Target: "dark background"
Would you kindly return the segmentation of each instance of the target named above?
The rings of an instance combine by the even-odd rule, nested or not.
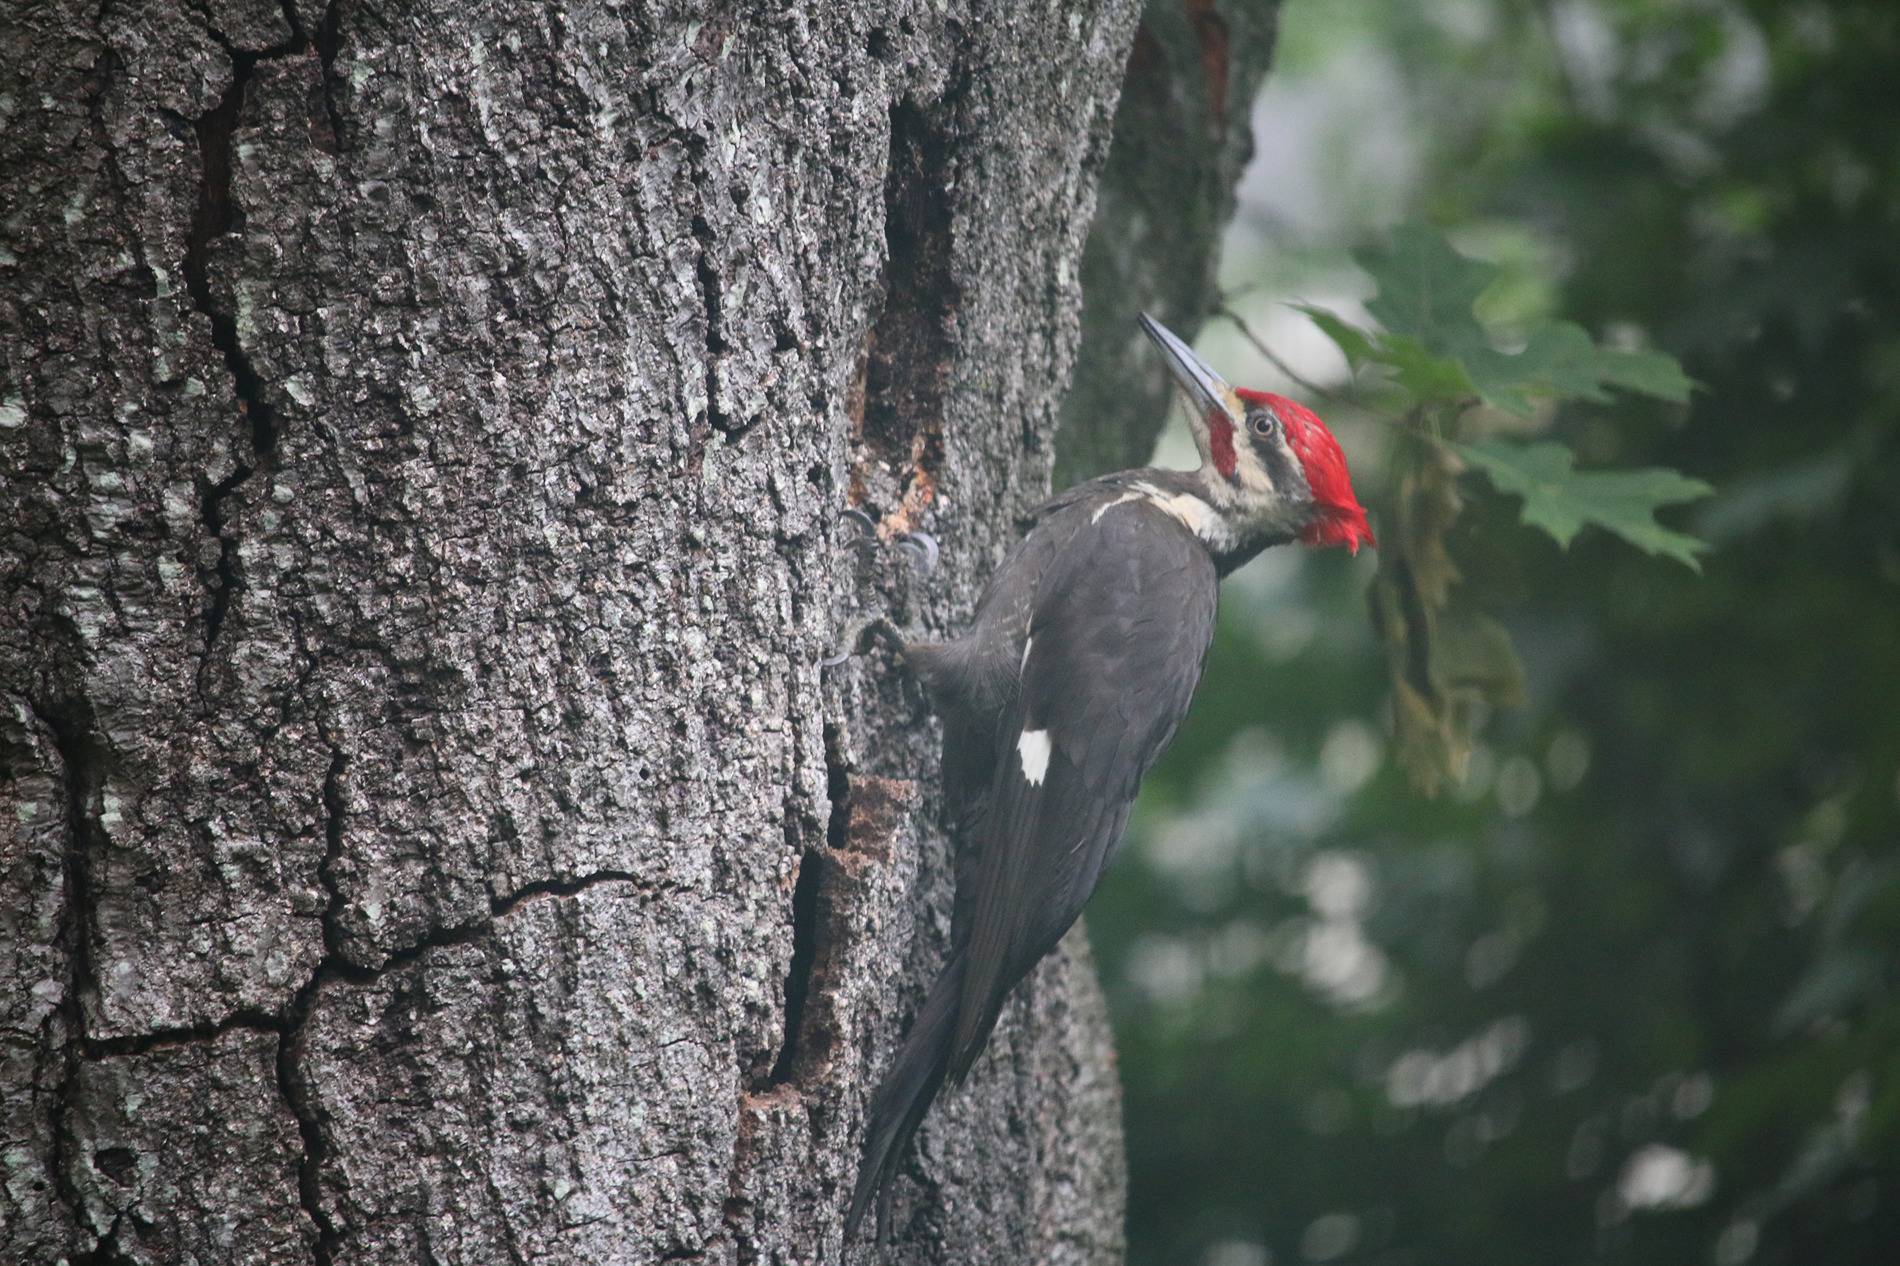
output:
[[[1557,315],[1673,353],[1702,388],[1688,408],[1628,398],[1541,414],[1535,423],[1592,466],[1668,466],[1716,485],[1714,497],[1662,517],[1712,543],[1702,576],[1588,528],[1567,552],[1517,521],[1517,504],[1467,476],[1468,508],[1450,537],[1466,593],[1509,627],[1526,672],[1528,704],[1484,718],[1466,782],[1428,800],[1390,759],[1389,681],[1363,598],[1375,560],[1277,550],[1228,582],[1218,638],[1194,712],[1146,790],[1136,828],[1088,916],[1117,1019],[1132,1171],[1129,1227],[1132,1262],[1242,1266],[1312,1262],[1534,1266],[1574,1262],[1833,1265],[1900,1261],[1900,851],[1900,274],[1900,4],[1826,3],[1289,1],[1271,76],[1253,114],[1257,152],[1227,244],[1221,284],[1275,351],[1322,383],[1344,384],[1344,363],[1288,300],[1352,312],[1369,287],[1348,254],[1397,222],[1423,221],[1507,269],[1487,316]],[[1376,524],[1389,488],[1380,429],[1338,404],[1315,401],[1340,433]],[[1287,389],[1226,324],[1211,322],[1199,346],[1234,382]]]

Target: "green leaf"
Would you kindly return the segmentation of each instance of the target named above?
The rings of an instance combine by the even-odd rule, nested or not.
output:
[[[1405,334],[1366,332],[1326,310],[1310,306],[1296,305],[1338,346],[1355,372],[1370,364],[1384,365],[1395,371],[1395,378],[1414,398],[1423,400],[1464,398],[1476,390],[1460,361],[1432,354],[1419,339]]]
[[[1388,247],[1358,252],[1355,257],[1377,286],[1377,296],[1367,302],[1367,310],[1389,333],[1412,336],[1431,353],[1458,358],[1474,348],[1489,348],[1488,338],[1473,311],[1474,302],[1499,274],[1496,266],[1461,255],[1437,232],[1420,225],[1406,225],[1394,230]]]
[[[1295,308],[1306,315],[1338,346],[1351,368],[1356,370],[1374,357],[1374,349],[1368,334],[1329,311],[1314,306],[1295,304]]]
[[[1580,398],[1602,403],[1608,399],[1599,386],[1598,351],[1585,330],[1571,322],[1550,322],[1534,328],[1523,351],[1509,355],[1488,347],[1475,349],[1466,357],[1470,372],[1480,394],[1491,404],[1522,416],[1529,415],[1531,395]]]
[[[1451,445],[1461,458],[1483,471],[1499,492],[1523,498],[1522,521],[1545,531],[1564,548],[1585,524],[1596,524],[1651,554],[1672,557],[1699,572],[1697,553],[1708,548],[1700,539],[1662,527],[1653,517],[1657,508],[1708,496],[1713,490],[1708,484],[1665,468],[1580,472],[1573,469],[1574,455],[1562,444],[1548,441],[1527,445],[1490,441]]]
[[[1392,368],[1399,383],[1419,401],[1446,401],[1462,399],[1471,395],[1476,389],[1465,367],[1458,359],[1436,356],[1419,340],[1407,335],[1386,333],[1377,336],[1371,354],[1373,359]]]
[[[1694,384],[1682,371],[1678,362],[1668,354],[1651,351],[1601,350],[1598,354],[1597,369],[1602,381],[1630,391],[1675,403],[1687,403]]]
[[[1459,254],[1441,234],[1418,224],[1396,229],[1387,247],[1359,252],[1356,257],[1378,288],[1366,307],[1385,332],[1368,334],[1315,309],[1304,309],[1343,349],[1355,367],[1370,360],[1393,367],[1400,383],[1422,401],[1445,401],[1478,393],[1490,406],[1528,417],[1535,398],[1561,398],[1608,402],[1607,385],[1675,402],[1685,402],[1693,385],[1673,358],[1659,352],[1601,349],[1583,328],[1569,321],[1547,321],[1529,329],[1522,351],[1500,352],[1472,306],[1501,273],[1497,266]]]

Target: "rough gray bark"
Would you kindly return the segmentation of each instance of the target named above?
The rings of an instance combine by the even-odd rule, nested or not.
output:
[[[823,671],[816,663],[855,607],[886,601],[916,627],[952,626],[1048,481],[1051,437],[1077,343],[1078,263],[1137,14],[1132,0],[1018,6],[935,0],[759,9],[634,3],[369,6],[350,0],[105,0],[0,14],[0,569],[0,1261],[836,1261],[864,1102],[947,938],[950,847],[935,824],[934,733],[915,690],[877,658]],[[1112,1261],[1120,1257],[1122,1147],[1103,1009],[1080,936],[1035,974],[969,1085],[938,1106],[900,1196],[895,1262]],[[857,579],[835,513],[850,503],[940,536],[946,563],[924,582],[888,565]]]
[[[1195,336],[1215,299],[1220,239],[1234,212],[1236,183],[1252,152],[1250,111],[1272,55],[1279,0],[1150,0],[1135,36],[1114,126],[1114,144],[1099,182],[1097,213],[1083,257],[1084,317],[1074,384],[1062,407],[1055,483],[1060,486],[1149,461],[1173,391],[1169,376],[1136,333],[1135,318],[1145,308],[1187,339]]]

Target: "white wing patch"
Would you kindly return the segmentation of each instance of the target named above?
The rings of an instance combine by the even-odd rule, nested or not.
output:
[[[1017,746],[1025,779],[1033,786],[1040,786],[1044,782],[1052,749],[1049,730],[1023,730]]]
[[[1021,659],[1019,666],[1019,677],[1025,669],[1033,647],[1033,637],[1026,637]]]
[[[1115,500],[1106,503],[1099,507],[1090,518],[1091,525],[1096,523],[1111,509],[1115,506],[1140,499],[1142,494],[1132,492],[1123,495]]]

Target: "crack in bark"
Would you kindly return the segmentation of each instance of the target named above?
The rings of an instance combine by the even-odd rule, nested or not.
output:
[[[319,723],[319,734],[330,747],[331,756],[320,792],[323,809],[325,849],[317,869],[319,883],[327,895],[321,922],[324,954],[308,981],[294,994],[284,1016],[276,1050],[275,1075],[280,1094],[297,1123],[303,1152],[298,1165],[299,1203],[317,1233],[311,1252],[317,1266],[331,1266],[343,1235],[321,1203],[321,1167],[330,1150],[313,1092],[299,1072],[297,1048],[323,982],[342,961],[342,937],[338,924],[343,902],[333,869],[341,855],[346,808],[341,784],[348,761],[341,747]]]
[[[624,884],[638,888],[646,895],[656,895],[661,888],[633,872],[610,869],[604,869],[568,879],[548,879],[527,884],[505,896],[490,897],[491,918],[497,920],[505,917],[530,900],[547,897],[573,897],[597,887],[609,884]]]
[[[332,759],[322,793],[326,809],[326,860],[320,870],[331,899],[326,915],[326,955],[293,998],[283,1019],[274,1026],[279,1034],[276,1069],[279,1090],[296,1121],[304,1146],[299,1168],[300,1205],[318,1232],[312,1251],[317,1266],[333,1266],[344,1237],[344,1230],[322,1205],[321,1174],[331,1149],[314,1089],[300,1071],[299,1046],[324,983],[333,979],[364,985],[416,963],[431,950],[472,943],[491,935],[497,922],[530,900],[549,897],[568,898],[609,883],[629,883],[650,891],[651,886],[627,871],[604,870],[573,878],[538,881],[502,898],[491,897],[489,918],[436,931],[392,954],[378,967],[366,967],[347,960],[333,941],[335,914],[342,904],[327,866],[341,851],[344,806],[340,783],[346,763],[342,749],[332,744]]]
[[[318,62],[318,80],[307,106],[312,113],[310,140],[319,150],[334,155],[342,152],[342,121],[336,98],[338,84],[333,65],[341,44],[340,19],[337,0],[329,0],[314,32],[303,28],[294,0],[279,0],[279,7],[291,37],[281,45],[264,51],[259,59],[315,52]],[[321,97],[321,113],[327,136],[316,130],[317,96]],[[214,29],[213,36],[224,42]]]
[[[637,888],[643,896],[656,896],[665,889],[629,872],[606,869],[573,878],[535,881],[506,896],[490,898],[488,915],[467,922],[432,929],[414,941],[392,951],[374,966],[357,963],[339,953],[327,953],[315,970],[313,979],[337,979],[356,984],[372,983],[419,960],[430,951],[474,943],[491,934],[496,924],[532,900],[544,898],[570,898],[604,885],[622,884]]]
[[[814,848],[803,855],[792,897],[793,948],[784,983],[784,1037],[767,1079],[768,1087],[793,1084],[803,1071],[800,1058],[812,1045],[806,1033],[806,1006],[813,984],[814,967],[818,956],[819,893],[826,867],[826,858]]]
[[[335,154],[345,151],[343,119],[337,98],[340,90],[340,77],[334,66],[342,45],[341,12],[340,0],[329,0],[314,38],[314,46],[318,56],[321,85],[326,117],[330,125]],[[288,9],[292,0],[283,0]]]
[[[830,1042],[821,1042],[807,1010],[816,981],[823,916],[820,897],[830,863],[825,852],[845,847],[847,841],[850,789],[849,767],[838,724],[828,722],[823,728],[827,794],[829,809],[823,840],[825,848],[808,846],[802,852],[791,904],[793,950],[784,980],[784,1021],[782,1041],[765,1078],[754,1088],[760,1090],[795,1085],[809,1078],[813,1065],[829,1053]],[[788,826],[788,842],[795,842],[796,837]]]
[[[135,1266],[134,1260],[118,1245],[118,1234],[126,1213],[131,1206],[127,1205],[115,1210],[113,1220],[106,1233],[98,1238],[92,1250],[82,1256],[70,1259],[72,1266]]]
[[[341,855],[346,807],[342,784],[349,763],[343,748],[325,734],[331,753],[320,794],[324,809],[325,855],[318,872],[326,894],[324,957],[279,1015],[253,1010],[238,1011],[214,1023],[169,1027],[107,1038],[86,1037],[80,995],[96,988],[86,931],[93,899],[86,869],[88,854],[105,842],[98,821],[106,761],[89,705],[78,699],[51,706],[33,705],[34,712],[52,735],[66,772],[73,844],[66,858],[68,900],[61,930],[74,971],[65,1006],[73,1035],[53,1112],[54,1178],[76,1226],[84,1228],[85,1200],[68,1176],[74,1141],[65,1121],[80,1061],[136,1057],[158,1050],[215,1041],[230,1033],[243,1031],[276,1034],[275,1076],[279,1093],[298,1127],[303,1153],[298,1164],[299,1201],[317,1234],[311,1249],[317,1266],[333,1266],[346,1233],[322,1203],[321,1175],[332,1150],[315,1090],[301,1072],[301,1041],[325,983],[332,980],[365,985],[418,962],[429,951],[478,941],[493,933],[496,923],[534,899],[569,898],[608,884],[625,884],[651,895],[656,887],[633,872],[610,869],[533,882],[505,896],[490,897],[488,918],[437,930],[371,968],[343,958],[336,916],[343,904],[332,866]],[[86,1260],[112,1264],[124,1260],[106,1237]]]
[[[285,1024],[281,1018],[265,1012],[246,1009],[235,1012],[216,1023],[165,1027],[128,1035],[84,1039],[81,1044],[82,1056],[89,1061],[133,1057],[164,1049],[211,1042],[233,1032],[281,1033]]]
[[[240,416],[247,422],[249,459],[235,458],[232,473],[202,491],[200,513],[206,532],[219,542],[219,556],[213,572],[205,614],[205,644],[197,680],[201,701],[213,651],[234,595],[242,586],[237,537],[228,531],[227,500],[274,456],[279,436],[276,410],[267,397],[264,381],[240,341],[235,311],[219,304],[211,285],[209,255],[215,239],[242,231],[244,217],[234,202],[232,186],[233,140],[249,83],[259,63],[300,52],[308,45],[287,2],[284,6],[292,35],[288,42],[254,54],[238,49],[219,31],[207,25],[211,37],[226,51],[232,66],[232,80],[219,102],[193,123],[201,163],[198,200],[187,235],[182,273],[193,308],[208,320],[212,341],[230,374]]]
[[[321,794],[324,811],[325,850],[317,869],[318,880],[326,895],[326,905],[320,920],[326,958],[342,956],[343,938],[339,922],[343,904],[341,892],[336,880],[335,867],[341,857],[345,807],[342,794],[342,778],[346,764],[343,750],[319,727],[319,732],[330,746],[331,760],[326,772]]]
[[[106,841],[100,820],[106,761],[90,702],[82,695],[51,702],[28,701],[28,705],[52,739],[60,759],[68,804],[68,839],[63,860],[64,898],[57,934],[69,964],[67,986],[61,1007],[67,1029],[65,1059],[50,1115],[52,1178],[60,1200],[66,1206],[76,1231],[86,1229],[85,1200],[70,1172],[74,1139],[68,1121],[86,1039],[83,994],[98,991],[90,937],[94,903],[90,869],[91,855]]]
[[[722,332],[724,327],[721,305],[722,279],[710,256],[716,236],[706,217],[697,215],[692,220],[692,231],[701,248],[695,264],[706,320],[706,364],[704,384],[707,400],[707,419],[710,425],[727,437],[728,442],[737,441],[750,427],[751,423],[730,418],[718,404],[718,376],[720,359],[731,349]]]
[[[298,1165],[299,1204],[317,1232],[311,1253],[317,1266],[332,1266],[343,1234],[323,1206],[321,1195],[321,1169],[331,1150],[312,1088],[300,1074],[297,1049],[326,974],[327,958],[293,998],[280,1029],[275,1061],[275,1074],[279,1092],[298,1126],[303,1152]]]
[[[844,1033],[834,999],[840,971],[839,947],[852,937],[854,906],[866,865],[876,866],[889,857],[892,837],[915,802],[913,783],[872,776],[853,779],[835,726],[827,726],[825,740],[829,813],[823,845],[814,844],[803,852],[792,898],[793,950],[785,980],[784,1037],[767,1079],[753,1087],[752,1097],[763,1098],[780,1093],[799,1095],[825,1078]]]
[[[822,729],[827,776],[827,795],[829,810],[826,827],[826,844],[833,849],[843,848],[846,842],[848,822],[848,804],[850,785],[848,761],[842,749],[842,736],[839,725],[827,722]]]

